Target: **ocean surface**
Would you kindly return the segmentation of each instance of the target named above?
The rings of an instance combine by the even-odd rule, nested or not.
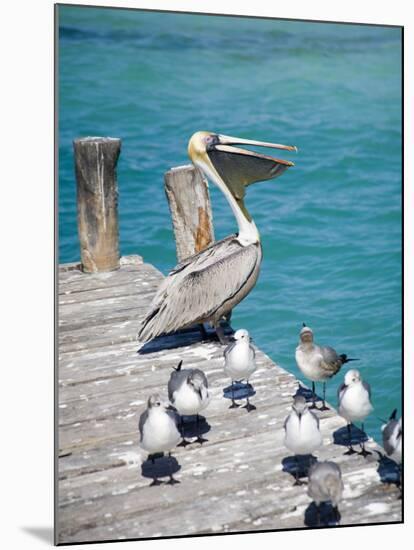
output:
[[[191,15],[61,6],[59,10],[59,262],[67,262],[79,259],[72,140],[79,136],[98,135],[123,138],[118,168],[121,254],[139,254],[165,273],[176,264],[174,237],[163,187],[163,173],[171,167],[188,163],[187,142],[196,130],[207,130],[236,136],[296,145],[299,151],[282,155],[296,163],[278,179],[249,186],[246,204],[261,234],[264,256],[260,278],[254,290],[233,312],[232,324],[236,328],[248,328],[258,346],[282,366],[302,378],[293,358],[302,321],[313,328],[316,341],[361,360],[355,365],[371,385],[375,410],[366,423],[367,431],[379,441],[381,421],[395,408],[401,409],[402,362],[401,255],[401,32],[399,28]],[[236,223],[220,191],[210,185],[216,239],[236,231]],[[336,390],[342,379],[341,374],[328,383],[327,399],[336,406]]]

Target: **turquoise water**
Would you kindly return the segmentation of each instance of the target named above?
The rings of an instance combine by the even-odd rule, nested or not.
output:
[[[122,254],[138,253],[165,272],[175,264],[175,247],[163,185],[163,174],[169,167],[187,163],[187,141],[193,132],[202,129],[249,138],[297,145],[299,153],[285,155],[297,164],[278,179],[249,187],[246,204],[260,230],[265,257],[257,286],[233,312],[233,327],[249,329],[259,347],[281,365],[300,377],[293,355],[303,320],[313,328],[318,342],[334,346],[338,352],[361,358],[357,366],[372,387],[375,412],[366,423],[369,432],[379,439],[381,422],[395,406],[401,409],[401,31],[397,28],[169,14],[60,6],[59,59],[59,262],[79,259],[72,138],[89,135],[106,135],[123,138],[118,170],[120,197],[120,242]],[[216,239],[236,231],[235,221],[220,191],[211,186]],[[328,384],[328,399],[336,404],[336,389],[342,379],[337,378]]]

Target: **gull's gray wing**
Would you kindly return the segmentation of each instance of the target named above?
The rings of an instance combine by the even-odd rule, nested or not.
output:
[[[341,383],[341,384],[338,388],[337,393],[337,397],[339,403],[342,397],[344,391],[345,392],[347,387],[345,383]]]
[[[224,350],[223,354],[225,359],[227,359],[228,354],[233,350],[236,345],[236,343],[238,342],[234,341],[228,344]]]
[[[312,416],[313,416],[316,421],[318,429],[319,429],[320,423],[320,421],[318,417],[312,410],[308,409],[308,410]]]
[[[368,393],[370,400],[371,398],[371,389],[370,384],[364,381],[362,381],[362,384],[364,388],[365,388]]]
[[[319,349],[323,359],[321,363],[321,367],[325,370],[328,376],[332,376],[336,374],[340,369],[343,363],[342,359],[332,347],[326,346],[322,346],[324,347],[319,347]]]
[[[197,368],[192,368],[194,369],[189,369],[190,371],[193,375],[195,374],[200,378],[201,378],[205,387],[208,388],[208,382],[207,378],[205,374],[202,370]]]
[[[244,247],[232,236],[214,244],[181,264],[166,277],[161,284],[140,329],[139,337],[142,341],[146,341],[162,334],[172,333],[202,321],[209,318],[227,302],[233,299],[243,287],[257,266],[260,256],[260,244],[255,243]]]
[[[143,433],[144,425],[148,417],[148,410],[146,410],[140,415],[138,427],[139,427],[140,438],[140,442],[142,442],[143,437]]]
[[[256,353],[254,348],[250,343],[249,346],[250,350],[252,353],[252,359],[254,360],[256,356]]]
[[[173,396],[175,392],[179,389],[186,380],[188,376],[189,371],[188,369],[184,369],[176,372],[174,369],[170,376],[168,383],[168,397],[171,403],[173,403]]]
[[[394,452],[395,448],[394,447],[390,442],[392,436],[394,432],[394,430],[399,429],[398,421],[393,419],[388,421],[388,422],[385,426],[382,432],[383,441],[383,445],[385,450],[388,455],[390,455]]]
[[[167,415],[172,419],[177,427],[178,429],[180,422],[180,417],[176,409],[170,405],[171,406],[166,407],[165,412],[166,410]]]

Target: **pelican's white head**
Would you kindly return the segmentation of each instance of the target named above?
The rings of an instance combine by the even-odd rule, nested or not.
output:
[[[253,221],[244,204],[244,199],[247,187],[255,182],[267,180],[278,177],[289,167],[294,166],[293,162],[264,155],[251,150],[234,146],[240,144],[287,150],[292,151],[297,151],[296,147],[274,143],[264,142],[233,137],[211,132],[198,131],[190,138],[188,146],[188,153],[191,160],[203,173],[219,187],[226,197],[235,215],[239,228],[239,234],[242,244],[249,244],[259,239],[258,233]]]

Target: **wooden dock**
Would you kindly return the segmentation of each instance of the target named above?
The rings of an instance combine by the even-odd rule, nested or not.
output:
[[[61,265],[59,271],[58,447],[57,528],[56,539],[59,544],[79,542],[200,534],[304,528],[315,525],[315,508],[307,494],[305,486],[293,486],[293,461],[283,443],[283,423],[298,387],[298,380],[257,349],[258,369],[251,380],[257,394],[250,400],[258,409],[249,413],[243,408],[229,410],[229,401],[223,397],[223,389],[230,384],[223,371],[222,347],[215,341],[202,342],[200,332],[194,329],[147,344],[143,350],[136,338],[139,324],[162,277],[161,273],[137,256],[121,258],[119,271],[85,274],[74,264]],[[165,396],[171,370],[182,359],[185,367],[198,366],[207,373],[213,398],[205,413],[205,443],[174,449],[172,462],[161,458],[153,467],[138,444],[138,419],[150,394],[158,391]],[[379,461],[376,451],[368,459],[357,455],[344,456],[344,421],[331,409],[320,414],[324,446],[314,454],[321,460],[332,459],[341,466],[345,486],[344,499],[340,505],[341,525],[398,522],[402,520],[401,501],[392,462],[385,459]],[[166,475],[171,464],[174,468],[177,485],[150,486],[155,467],[159,475]],[[366,449],[382,451],[370,438]],[[329,524],[329,508],[321,518]]]

